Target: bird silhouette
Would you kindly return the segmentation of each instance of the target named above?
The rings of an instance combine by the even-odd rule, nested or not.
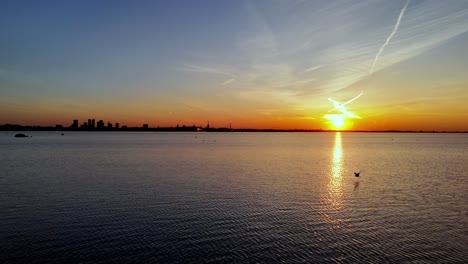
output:
[[[360,172],[354,172],[354,176],[356,177],[360,177]]]

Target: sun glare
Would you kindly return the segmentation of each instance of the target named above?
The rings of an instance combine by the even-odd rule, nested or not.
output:
[[[343,114],[330,114],[323,116],[330,121],[331,128],[338,130],[343,129],[345,125],[345,115]]]

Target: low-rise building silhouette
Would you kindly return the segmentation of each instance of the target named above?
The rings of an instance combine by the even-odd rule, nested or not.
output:
[[[92,131],[117,131],[121,130],[130,131],[177,131],[194,132],[198,131],[221,132],[225,132],[234,131],[230,122],[228,127],[222,127],[216,128],[211,126],[209,121],[207,121],[206,126],[194,125],[189,126],[182,124],[177,123],[175,127],[172,126],[168,127],[164,127],[156,126],[152,128],[148,124],[144,124],[140,127],[129,127],[125,125],[121,125],[117,122],[113,124],[111,122],[102,120],[98,120],[97,124],[95,119],[90,118],[79,126],[79,119],[72,120],[72,124],[68,127],[64,128],[59,125],[56,126],[55,129],[60,130],[64,129],[65,130]],[[240,131],[247,131],[245,128]],[[250,129],[253,131],[257,131],[256,129]]]

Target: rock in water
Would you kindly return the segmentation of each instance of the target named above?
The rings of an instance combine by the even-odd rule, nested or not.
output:
[[[27,135],[20,133],[19,134],[15,134],[14,138],[15,137],[24,138],[25,137],[29,137]]]

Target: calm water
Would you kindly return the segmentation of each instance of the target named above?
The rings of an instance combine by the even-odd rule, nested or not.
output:
[[[14,138],[13,133],[0,132],[0,263],[27,262],[167,262],[180,263],[261,262],[308,262],[425,262],[468,263],[468,134],[316,133],[80,133],[30,132],[31,138]],[[361,178],[354,177],[353,171],[361,171]]]

